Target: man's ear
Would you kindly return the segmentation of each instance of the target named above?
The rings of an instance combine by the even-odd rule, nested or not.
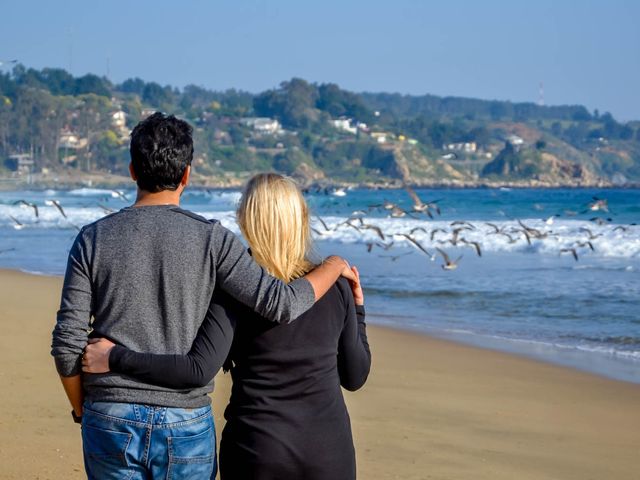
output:
[[[191,168],[189,164],[187,167],[186,167],[181,180],[180,183],[183,187],[186,187],[188,184],[190,176]]]
[[[137,181],[137,176],[134,170],[133,165],[131,162],[129,165],[129,171],[131,178],[135,181]]]

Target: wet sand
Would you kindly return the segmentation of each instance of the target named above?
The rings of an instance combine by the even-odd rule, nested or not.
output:
[[[345,392],[354,430],[359,479],[637,479],[640,471],[640,385],[615,381],[511,355],[464,346],[419,335],[377,327],[369,327],[374,366],[368,382],[358,393]],[[0,424],[0,479],[84,479],[79,426],[71,422],[70,409],[49,354],[50,337],[59,298],[62,279],[35,276],[0,270]],[[218,432],[224,426],[221,417],[229,392],[229,376],[219,375],[214,400]]]

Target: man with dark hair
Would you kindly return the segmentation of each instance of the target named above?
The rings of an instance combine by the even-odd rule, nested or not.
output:
[[[167,117],[160,112],[156,112],[137,125],[132,132],[130,149],[132,174],[135,175],[137,185],[144,192],[155,193],[165,190],[175,191],[179,187],[186,168],[190,166],[193,155],[192,129],[189,124],[172,116]]]
[[[153,386],[120,374],[81,375],[81,359],[90,329],[92,336],[104,337],[136,351],[160,353],[187,353],[205,316],[211,314],[225,318],[225,312],[213,302],[215,288],[223,290],[261,315],[277,322],[289,322],[303,313],[328,290],[341,274],[352,276],[346,262],[338,257],[330,257],[318,268],[305,277],[286,284],[272,277],[254,262],[238,238],[214,220],[210,221],[179,207],[180,197],[188,182],[193,151],[191,128],[185,121],[156,112],[136,126],[131,135],[131,176],[139,185],[135,204],[84,227],[78,235],[70,251],[56,326],[53,332],[52,353],[65,390],[73,408],[72,417],[83,424],[82,432],[85,467],[89,478],[215,478],[215,432],[208,395],[213,389],[213,382],[204,387],[178,390]],[[221,323],[221,334],[231,340],[232,329],[229,321]]]

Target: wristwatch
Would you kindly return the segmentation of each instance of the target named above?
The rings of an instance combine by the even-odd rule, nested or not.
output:
[[[76,412],[72,409],[71,413],[74,423],[81,424],[82,422],[82,415],[79,416],[74,413]]]

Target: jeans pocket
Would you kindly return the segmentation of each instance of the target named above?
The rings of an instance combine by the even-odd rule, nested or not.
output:
[[[167,438],[168,443],[169,465],[167,476],[167,480],[188,478],[191,479],[207,479],[215,477],[216,455],[215,430],[211,426],[204,431],[196,434],[183,436],[172,436]]]
[[[83,424],[82,431],[83,447],[85,459],[85,465],[89,478],[110,479],[110,478],[117,479],[127,478],[131,474],[126,457],[126,453],[132,438],[131,433],[113,431]]]

